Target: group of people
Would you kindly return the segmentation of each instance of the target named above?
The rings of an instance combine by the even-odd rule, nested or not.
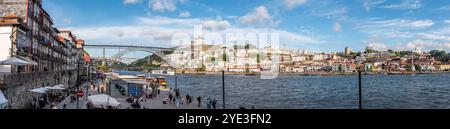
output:
[[[208,98],[207,97],[206,104],[207,109],[216,109],[217,101],[217,100],[213,98],[214,99]],[[199,107],[203,106],[202,105],[202,98],[200,95],[198,98],[197,96],[198,106]]]
[[[176,104],[174,105],[178,108],[182,108],[185,104],[189,104],[192,103],[192,100],[190,96],[188,95],[185,97],[181,96],[180,90],[178,89],[172,89],[174,90],[170,89],[175,92],[174,93],[174,94],[171,92],[167,93],[166,96],[163,101],[163,104]]]
[[[144,103],[148,100],[147,99],[143,97],[138,97],[140,98],[131,98],[133,99],[131,103],[132,103],[131,106],[136,109],[145,109]]]
[[[192,96],[188,94],[184,97],[183,95],[182,97],[179,89],[174,89],[174,94],[170,92],[168,93],[164,99],[163,104],[175,104],[177,108],[182,108],[184,104],[188,105],[193,103],[194,96]],[[217,101],[216,99],[207,98],[206,101],[206,108],[209,109],[216,109]],[[197,99],[197,105],[198,107],[202,107],[202,98],[203,97],[199,96],[195,99]]]
[[[35,96],[33,97],[33,101],[31,103],[31,107],[34,109],[41,109],[45,107],[46,105],[50,104],[50,108],[52,109],[56,107],[55,104],[55,102],[59,103],[60,102],[63,100],[65,94],[61,92],[55,92],[53,93],[46,93],[39,96]]]

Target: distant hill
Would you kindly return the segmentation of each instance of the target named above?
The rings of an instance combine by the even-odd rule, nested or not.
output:
[[[129,70],[142,71],[148,71],[153,69],[151,68],[159,67],[161,63],[164,60],[158,56],[153,54],[153,55],[145,57],[145,58],[137,60],[138,61],[132,62],[132,63],[128,65]]]

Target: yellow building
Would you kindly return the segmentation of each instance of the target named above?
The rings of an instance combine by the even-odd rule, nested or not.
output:
[[[435,69],[442,70],[449,70],[450,68],[450,64],[446,64],[444,65],[438,65],[434,66],[437,68]]]

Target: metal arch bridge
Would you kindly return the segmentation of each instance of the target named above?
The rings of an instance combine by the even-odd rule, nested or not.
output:
[[[87,48],[96,49],[103,49],[103,54],[102,61],[103,59],[103,64],[106,64],[106,60],[111,60],[110,64],[120,61],[126,55],[132,52],[141,51],[151,53],[156,55],[160,57],[165,61],[169,61],[167,57],[164,53],[165,52],[175,51],[175,48],[168,48],[156,47],[138,46],[118,45],[86,45],[83,47]],[[119,52],[110,57],[106,57],[105,54],[105,50],[107,49],[115,49],[119,50]]]

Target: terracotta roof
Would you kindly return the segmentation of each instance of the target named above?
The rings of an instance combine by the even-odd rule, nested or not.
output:
[[[77,39],[76,42],[78,44],[84,45],[85,41],[82,39]]]
[[[85,61],[86,62],[90,63],[91,62],[91,58],[89,54],[85,52],[84,54],[83,52],[83,57]]]
[[[71,33],[71,30],[61,29],[58,31],[63,32],[67,32]]]
[[[15,14],[17,13],[11,13],[5,16],[2,17],[4,18],[17,18],[19,17]]]
[[[58,40],[63,43],[65,42],[65,38],[61,36],[58,36]]]

